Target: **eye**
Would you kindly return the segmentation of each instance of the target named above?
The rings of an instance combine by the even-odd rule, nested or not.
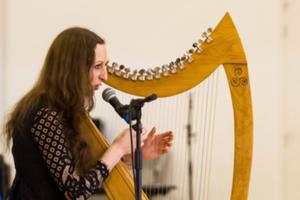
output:
[[[102,64],[98,64],[93,67],[96,69],[101,69],[102,68]]]

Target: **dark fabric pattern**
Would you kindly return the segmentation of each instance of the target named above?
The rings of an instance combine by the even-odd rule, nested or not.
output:
[[[86,199],[88,198],[99,189],[103,181],[103,168],[107,166],[98,161],[95,167],[90,170],[85,176],[79,176],[75,168],[75,167],[70,150],[66,142],[64,132],[64,127],[59,113],[53,110],[49,110],[48,108],[41,108],[37,113],[34,119],[33,125],[30,130],[33,138],[39,149],[42,154],[43,159],[46,163],[48,169],[59,188],[67,199]]]

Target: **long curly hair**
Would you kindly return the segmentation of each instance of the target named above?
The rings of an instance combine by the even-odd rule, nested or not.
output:
[[[84,173],[88,170],[84,164],[84,158],[86,153],[86,143],[79,138],[79,122],[81,118],[87,116],[94,106],[94,92],[90,82],[89,70],[94,61],[94,51],[97,44],[105,44],[105,41],[95,33],[87,29],[78,27],[74,27],[65,30],[56,37],[49,49],[42,68],[39,78],[31,90],[21,98],[9,115],[6,123],[4,127],[4,135],[8,149],[13,133],[17,130],[23,130],[26,119],[33,110],[42,102],[48,107],[58,109],[63,118],[66,122],[65,133],[68,142],[71,148],[71,152],[76,162],[80,172]]]

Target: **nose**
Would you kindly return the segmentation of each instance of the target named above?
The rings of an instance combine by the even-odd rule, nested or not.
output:
[[[106,67],[103,67],[100,74],[99,73],[99,77],[102,81],[106,81],[108,77],[107,71]]]

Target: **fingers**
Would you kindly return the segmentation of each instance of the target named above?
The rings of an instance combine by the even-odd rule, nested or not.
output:
[[[160,154],[164,154],[168,152],[170,149],[169,147],[164,147],[166,148],[162,148],[160,151]]]
[[[152,142],[151,141],[156,131],[156,129],[154,126],[149,133],[144,133],[142,136],[142,141],[146,143]]]
[[[171,131],[167,131],[169,132],[162,133],[156,136],[157,137],[159,141],[172,141],[174,137],[173,132]]]
[[[172,137],[173,139],[174,135],[172,131],[166,131],[168,132],[161,133],[159,134],[163,137]]]
[[[164,133],[161,139],[161,149],[170,148],[173,144],[173,139],[174,137],[172,132],[169,132],[165,134]]]
[[[149,137],[153,137],[156,132],[156,127],[153,127],[149,133]]]

